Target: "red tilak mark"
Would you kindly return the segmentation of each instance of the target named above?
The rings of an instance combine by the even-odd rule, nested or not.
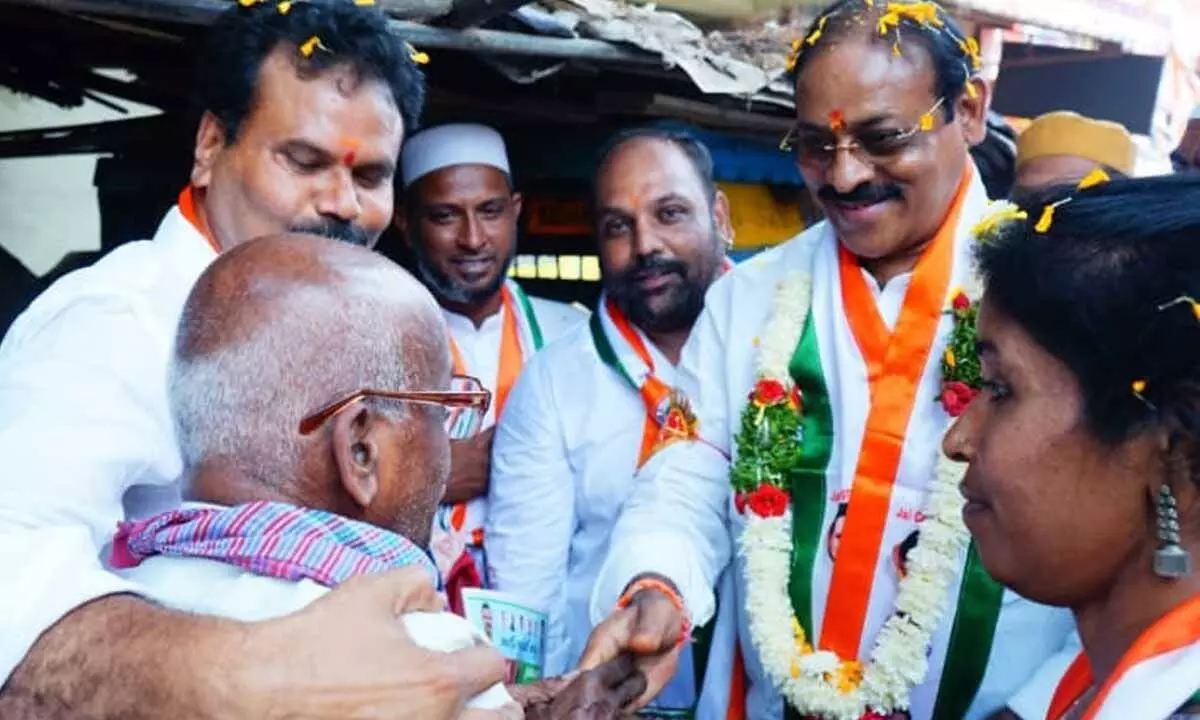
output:
[[[846,125],[843,113],[839,110],[835,110],[830,113],[829,120],[831,130],[835,131],[841,131],[845,129]]]
[[[343,138],[341,143],[343,147],[347,148],[343,156],[343,163],[348,166],[353,166],[356,156],[356,152],[359,146],[358,140],[354,138]]]

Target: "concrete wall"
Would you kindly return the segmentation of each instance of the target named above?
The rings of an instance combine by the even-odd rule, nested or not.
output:
[[[69,252],[99,249],[99,215],[93,179],[96,155],[73,155],[51,157],[0,160],[0,244],[38,276],[47,272]],[[65,110],[46,102],[17,95],[0,86],[0,131],[82,124],[155,114],[157,109],[122,102],[118,103],[130,110],[127,116],[92,101],[77,109]]]

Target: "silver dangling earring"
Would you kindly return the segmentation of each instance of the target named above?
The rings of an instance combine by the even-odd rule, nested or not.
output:
[[[1163,484],[1156,499],[1157,535],[1159,546],[1154,553],[1154,570],[1158,576],[1169,579],[1176,579],[1188,576],[1192,571],[1192,558],[1190,553],[1180,545],[1179,522],[1176,501],[1169,485]]]

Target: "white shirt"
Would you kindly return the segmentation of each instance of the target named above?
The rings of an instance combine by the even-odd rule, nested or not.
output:
[[[592,588],[609,548],[610,532],[624,502],[633,491],[634,472],[641,448],[646,411],[642,398],[617,373],[600,359],[587,324],[577,327],[529,361],[514,388],[495,438],[486,535],[490,579],[495,587],[547,612],[547,674],[553,676],[574,669],[583,653],[590,631],[589,604]],[[722,578],[722,611],[714,627],[703,688],[696,688],[691,655],[684,655],[676,678],[658,699],[666,707],[685,708],[698,701],[696,718],[725,718],[728,705],[736,627],[736,606],[731,578]],[[658,378],[671,387],[676,384],[675,368],[653,343],[645,342]]]
[[[135,567],[116,571],[121,577],[138,586],[144,596],[166,607],[182,611],[251,622],[273,619],[299,611],[328,592],[328,588],[306,578],[295,582],[252,574],[234,565],[205,558],[158,555],[148,558]],[[466,620],[449,613],[410,613],[401,616],[406,630],[417,645],[433,651],[450,652],[471,647],[477,641],[487,642],[486,638]],[[512,700],[503,685],[498,684],[468,701],[468,707],[486,709],[497,708]],[[184,502],[184,508],[221,508],[213,504]]]
[[[503,337],[503,329],[507,311],[502,304],[500,311],[486,318],[477,328],[471,318],[443,309],[449,332],[457,346],[468,373],[480,380],[483,386],[494,393],[498,385],[500,350]],[[530,296],[530,302],[542,332],[544,346],[584,322],[589,316],[577,307],[561,302]],[[522,347],[526,364],[536,352],[530,345],[527,332],[522,325]],[[492,426],[495,422],[496,402],[488,410],[484,428]],[[523,324],[525,319],[522,314],[518,322]],[[520,315],[520,302],[515,302],[517,307]]]
[[[837,241],[825,223],[784,244],[740,265],[714,284],[682,356],[679,370],[681,386],[693,401],[703,438],[729,452],[747,392],[753,385],[757,358],[755,342],[770,315],[778,283],[789,273],[812,268],[813,310],[836,428],[834,450],[827,473],[830,490],[850,487],[866,412],[866,369],[837,306]],[[713,613],[712,583],[733,556],[733,538],[741,532],[741,518],[732,512],[728,460],[705,444],[689,443],[669,447],[642,469],[634,492],[615,523],[611,550],[594,588],[590,620],[597,622],[606,616],[630,579],[647,571],[665,575],[678,585],[697,624]],[[1061,668],[1052,657],[1057,653],[1070,653],[1072,620],[1068,612],[1041,607],[1006,592],[987,671],[968,718],[982,717],[1006,703],[1019,704],[1013,694],[1029,679],[1031,703],[1047,702]],[[894,492],[897,500],[920,507],[946,422],[935,402],[940,376],[932,373],[940,353],[932,353],[915,405],[929,411],[914,413],[905,445],[922,451],[904,453]],[[783,703],[762,670],[742,612],[740,636],[751,684],[747,717],[781,718]],[[895,324],[909,281],[898,277],[882,289],[869,283],[884,321]],[[895,585],[872,593],[866,636],[871,639],[890,611]],[[983,187],[975,181],[959,227],[969,229],[983,212]],[[928,682],[914,691],[914,704],[928,705],[945,655],[933,653]],[[956,250],[955,276],[965,283],[971,255],[969,244],[961,241]],[[814,619],[823,615],[828,583],[813,581]],[[1027,717],[1037,717],[1039,709],[1013,707]],[[947,627],[933,637],[944,651]],[[825,552],[819,552],[814,577],[821,575]],[[744,590],[740,562],[736,563],[739,595]],[[945,317],[940,332],[944,338],[951,321]],[[1030,675],[1043,666],[1050,669],[1030,679]]]
[[[121,519],[142,516],[178,505],[181,465],[168,402],[167,377],[177,326],[189,290],[216,255],[204,238],[174,208],[166,215],[152,240],[124,244],[90,267],[66,275],[37,298],[12,326],[0,347],[0,457],[4,458],[6,480],[0,484],[0,566],[6,569],[5,591],[0,593],[0,683],[21,661],[40,634],[74,608],[103,595],[132,590],[134,586],[103,569],[97,553]]]
[[[502,305],[500,310],[487,318],[477,327],[469,317],[443,310],[449,331],[465,366],[466,373],[479,379],[485,388],[495,393],[498,384],[501,347],[507,310]],[[445,574],[469,544],[473,531],[484,526],[487,515],[487,497],[477,497],[468,502],[462,526],[457,532],[452,529],[452,505],[442,505],[435,516],[431,547],[439,569]],[[529,300],[541,331],[544,345],[549,343],[578,326],[586,327],[587,314],[576,307],[563,303],[530,296]],[[537,352],[520,302],[515,300],[513,305],[517,308],[524,363],[528,363]],[[484,424],[485,429],[494,425],[499,397],[494,396]],[[473,549],[472,553],[481,569],[486,565],[482,554]]]

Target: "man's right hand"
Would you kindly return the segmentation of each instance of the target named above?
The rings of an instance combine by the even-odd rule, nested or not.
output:
[[[483,431],[475,436],[468,439],[451,442],[451,472],[443,500],[444,504],[455,504],[469,501],[487,494],[489,485],[491,457],[494,432],[494,427]]]
[[[644,707],[662,690],[675,674],[681,649],[684,615],[667,595],[656,589],[645,589],[635,594],[627,607],[615,611],[593,630],[580,662],[580,669],[589,670],[615,659],[624,652],[636,656],[638,668],[647,681],[645,690],[632,706],[633,710]]]
[[[230,656],[218,661],[229,669],[232,694],[227,700],[239,706],[250,705],[237,716],[252,717],[299,716],[310,718],[374,718],[426,720],[450,720],[459,717],[467,700],[505,679],[504,659],[491,647],[480,646],[448,654],[436,653],[418,647],[406,633],[399,616],[405,612],[442,610],[442,604],[425,573],[415,568],[355,578],[291,616],[247,627],[245,643]]]

